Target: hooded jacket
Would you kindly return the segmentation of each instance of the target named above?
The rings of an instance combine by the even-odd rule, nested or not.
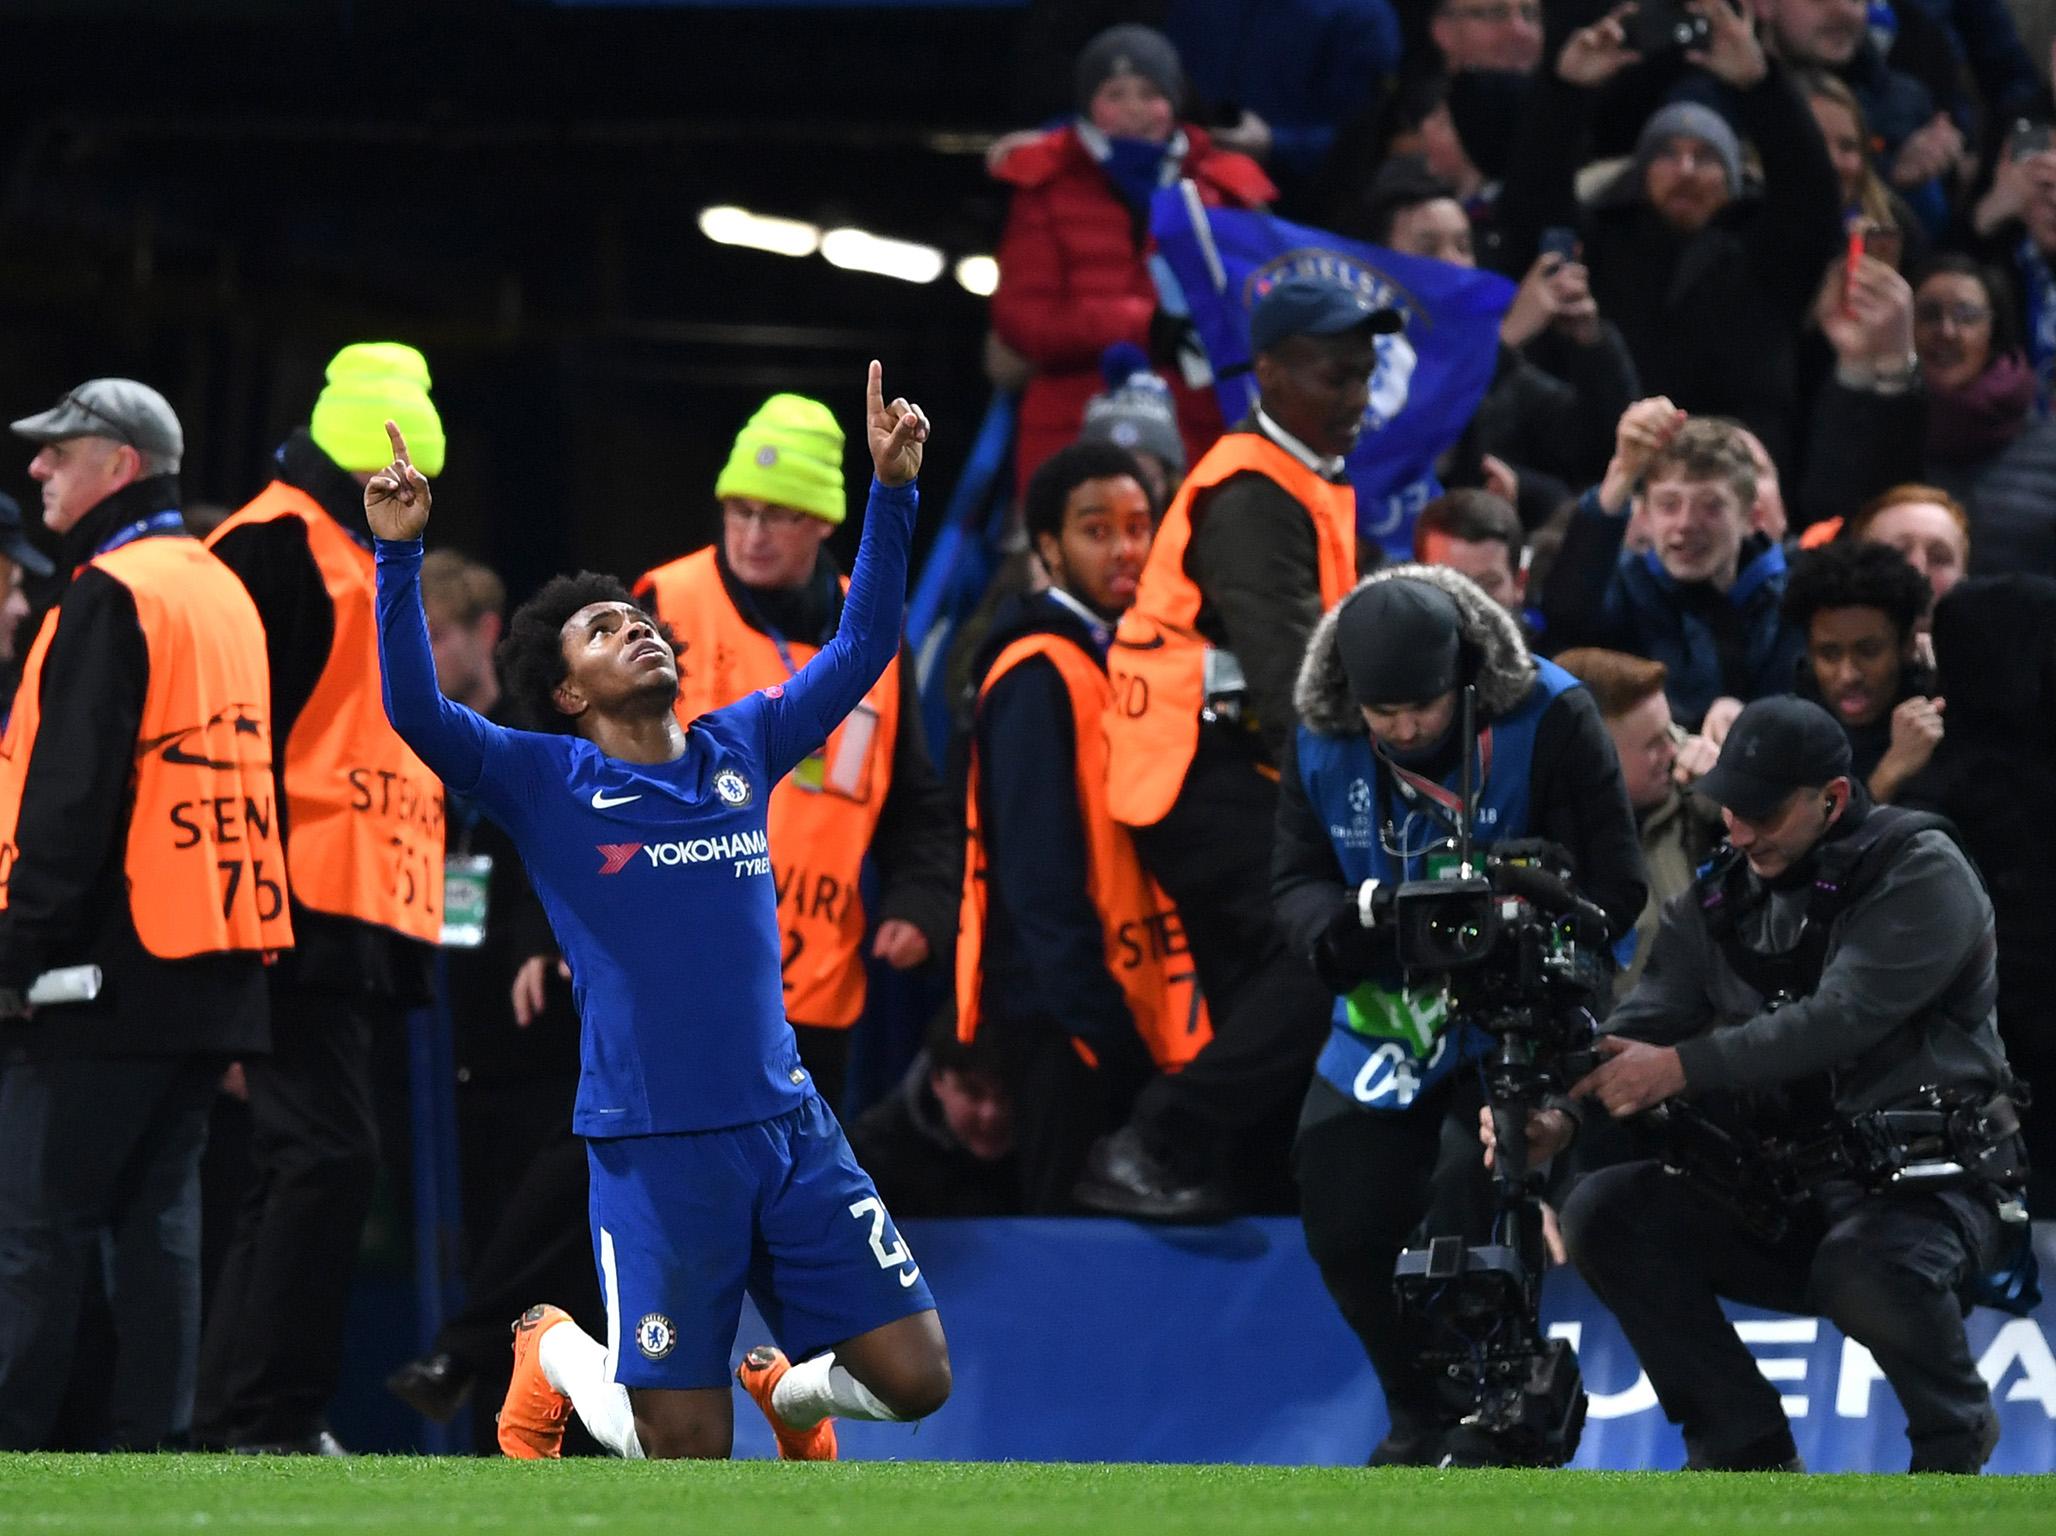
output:
[[[1626,933],[1645,904],[1646,882],[1638,834],[1611,740],[1589,692],[1552,665],[1545,674],[1528,652],[1512,617],[1464,576],[1444,568],[1406,565],[1372,575],[1364,585],[1403,578],[1431,583],[1455,601],[1474,656],[1478,726],[1495,728],[1495,752],[1480,798],[1487,804],[1525,802],[1519,822],[1479,835],[1479,846],[1514,838],[1542,838],[1560,845],[1571,857],[1577,889],[1606,912],[1613,937]],[[1343,743],[1367,740],[1363,717],[1348,688],[1337,640],[1339,605],[1323,618],[1310,639],[1295,695],[1301,723],[1282,776],[1272,891],[1288,944],[1338,993],[1364,979],[1341,967],[1327,940],[1328,925],[1355,896],[1327,818],[1309,796],[1300,758],[1319,742]],[[1390,774],[1376,758],[1368,805],[1391,804]],[[1445,778],[1453,784],[1457,759],[1452,741]],[[1503,729],[1534,714],[1531,728]]]
[[[1015,190],[999,249],[1000,285],[992,300],[992,321],[999,336],[1036,366],[1021,403],[1016,465],[1020,488],[1042,461],[1078,437],[1086,402],[1103,386],[1099,367],[1102,351],[1118,341],[1148,348],[1159,301],[1148,261],[1150,241],[1145,218],[1127,206],[1072,124],[1055,130],[1005,156],[993,174]],[[1187,147],[1177,175],[1194,181],[1203,204],[1236,208],[1261,207],[1277,196],[1276,188],[1253,160],[1215,146],[1203,128],[1182,124]],[[1223,429],[1211,389],[1192,389],[1173,367],[1164,374],[1175,396],[1188,464],[1197,461]]]
[[[1992,909],[1976,873],[1948,831],[1931,828],[1915,832],[1834,918],[1828,930],[1823,968],[1812,990],[1775,1008],[1737,969],[1710,928],[1697,885],[1666,904],[1652,959],[1640,985],[1607,1022],[1609,1032],[1677,1049],[1689,1095],[1726,1090],[1756,1092],[1786,1088],[1829,1073],[1835,1110],[1849,1116],[1906,1103],[1922,1087],[1997,1089],[2010,1075],[1996,1022],[1997,979]],[[1753,873],[1746,876],[1748,890],[1763,899],[1742,909],[1734,932],[1745,947],[1768,955],[1796,945],[1816,892],[1810,860],[1765,893]],[[1855,833],[1867,817],[1898,813],[1875,808],[1859,787],[1829,840]]]
[[[1730,695],[1744,700],[1790,691],[1805,641],[1781,613],[1788,572],[1782,548],[1758,534],[1742,543],[1735,580],[1724,594],[1705,583],[1679,584],[1652,551],[1638,555],[1621,550],[1630,517],[1606,513],[1590,491],[1578,503],[1542,599],[1548,637],[1554,649],[1596,645],[1658,660],[1669,670],[1665,689],[1676,719],[1694,729],[1716,697]]]

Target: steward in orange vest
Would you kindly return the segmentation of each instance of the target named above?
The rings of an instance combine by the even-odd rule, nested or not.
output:
[[[1216,1033],[1181,1073],[1149,1082],[1128,1125],[1093,1149],[1076,1195],[1089,1208],[1146,1219],[1217,1220],[1245,1201],[1230,1185],[1275,1186],[1283,1180],[1293,1118],[1323,1038],[1330,999],[1280,939],[1268,894],[1278,778],[1296,724],[1291,694],[1307,639],[1319,616],[1355,584],[1355,499],[1342,467],[1363,426],[1379,336],[1401,326],[1395,311],[1373,309],[1356,290],[1332,278],[1291,277],[1269,289],[1250,316],[1258,406],[1194,465],[1162,522],[1135,595],[1109,650],[1109,802],[1114,818],[1132,827],[1144,862],[1181,912]]]
[[[371,1037],[404,1029],[406,1008],[428,1000],[443,917],[444,787],[394,733],[384,715],[376,638],[374,556],[362,508],[362,479],[390,461],[384,421],[397,420],[425,473],[440,473],[445,449],[421,354],[397,343],[346,346],[331,363],[308,427],[294,431],[276,453],[275,479],[212,534],[209,547],[241,579],[264,622],[283,803],[281,818],[298,949],[272,976],[275,1055],[248,1072],[252,1107],[260,1128],[256,1193],[229,1252],[202,1359],[196,1432],[208,1444],[318,1448],[339,1376],[342,1315],[375,1180],[379,1145],[370,1084]]]
[[[99,379],[75,389],[56,407],[12,427],[41,446],[31,464],[70,584],[36,631],[0,742],[0,1230],[8,1277],[0,1307],[0,1450],[46,1449],[72,1366],[81,1282],[111,1255],[121,1283],[109,1297],[122,1346],[113,1369],[117,1444],[154,1449],[189,1430],[198,1339],[198,1176],[209,1111],[228,1061],[268,1046],[265,960],[292,943],[273,771],[263,630],[243,586],[183,528],[176,476],[183,436],[163,396],[134,381]],[[71,979],[69,998],[29,1007],[37,977]]]
[[[785,1001],[804,1064],[828,1104],[840,1110],[847,1068],[849,1033],[866,1006],[866,957],[874,955],[904,971],[946,953],[955,926],[960,849],[957,817],[929,758],[920,728],[910,660],[903,652],[823,748],[772,791],[768,843],[785,941]],[[679,640],[681,722],[790,679],[836,632],[846,583],[825,543],[844,517],[843,432],[825,405],[783,393],[768,400],[741,431],[714,489],[723,506],[722,536],[716,544],[646,572],[633,590]],[[867,858],[876,860],[880,882],[877,911],[867,912],[859,888]]]
[[[1112,695],[1103,660],[1116,617],[1132,598],[1155,527],[1141,467],[1126,450],[1106,443],[1079,443],[1046,459],[1028,484],[1025,525],[1053,586],[1001,610],[973,668],[978,681],[968,778],[968,844],[957,954],[957,1038],[989,1047],[1011,1096],[1022,1209],[1033,1215],[1065,1212],[1091,1142],[1120,1124],[1147,1076],[1179,1070],[1211,1036],[1179,913],[1143,868],[1131,836],[1110,813],[1105,719]]]

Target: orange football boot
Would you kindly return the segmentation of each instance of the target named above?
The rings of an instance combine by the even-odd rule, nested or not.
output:
[[[778,1444],[780,1459],[802,1461],[833,1461],[837,1459],[837,1439],[832,1418],[825,1418],[810,1429],[799,1430],[788,1427],[772,1407],[773,1390],[792,1366],[787,1357],[775,1346],[761,1345],[750,1350],[736,1371],[738,1382],[762,1411],[773,1430]]]
[[[546,1330],[569,1319],[569,1314],[554,1305],[540,1304],[527,1310],[513,1325],[514,1370],[497,1422],[497,1440],[505,1456],[518,1459],[558,1459],[571,1406],[570,1398],[550,1385],[539,1364],[539,1344]]]

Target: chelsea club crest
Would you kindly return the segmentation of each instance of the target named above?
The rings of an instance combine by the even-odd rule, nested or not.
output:
[[[653,1312],[642,1317],[636,1325],[635,1335],[638,1348],[645,1357],[653,1360],[665,1358],[674,1350],[677,1339],[675,1328],[670,1319],[662,1314]]]
[[[713,780],[713,790],[721,802],[731,808],[739,809],[749,805],[751,798],[751,789],[747,778],[740,772],[730,767],[717,772]]]

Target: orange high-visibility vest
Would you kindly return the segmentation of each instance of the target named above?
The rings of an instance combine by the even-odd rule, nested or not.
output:
[[[1086,837],[1088,894],[1102,921],[1106,965],[1125,995],[1137,1031],[1161,1070],[1177,1072],[1212,1038],[1212,1030],[1176,907],[1143,868],[1128,830],[1116,822],[1109,809],[1107,715],[1113,692],[1107,674],[1072,641],[1046,633],[1026,636],[1003,649],[981,685],[979,700],[1012,668],[1038,655],[1055,666],[1065,684],[1073,711],[1077,795]],[[957,1034],[966,1044],[974,1039],[982,1014],[982,951],[989,901],[987,860],[979,802],[980,768],[974,740],[968,780],[966,865],[956,962]]]
[[[310,696],[291,728],[283,753],[288,857],[293,897],[311,910],[373,924],[431,944],[440,940],[443,907],[444,799],[440,781],[393,730],[384,713],[376,629],[375,561],[311,495],[275,481],[210,535],[210,545],[236,527],[290,517],[303,522],[309,548],[332,602],[333,635],[329,653]]]
[[[1327,482],[1267,437],[1256,433],[1231,433],[1219,439],[1184,480],[1157,533],[1132,606],[1120,621],[1108,660],[1113,694],[1108,731],[1110,750],[1109,804],[1116,821],[1134,827],[1155,825],[1171,810],[1196,751],[1205,699],[1204,659],[1208,646],[1196,628],[1203,596],[1185,569],[1194,498],[1240,473],[1255,472],[1272,479],[1305,508],[1317,535],[1321,608],[1325,612],[1356,584],[1354,488]]]
[[[237,578],[194,539],[151,536],[97,555],[88,562],[130,591],[146,647],[148,673],[133,761],[124,868],[133,925],[144,950],[164,961],[235,951],[274,951],[292,945],[268,720],[270,692],[263,628],[253,602]],[[40,724],[41,673],[61,616],[55,609],[46,616],[33,644],[0,747],[0,909],[8,905],[21,801]]]
[[[890,787],[900,711],[899,657],[817,752],[774,787],[768,809],[769,848],[784,939],[783,975],[786,1015],[793,1024],[834,1028],[852,1027],[865,1007],[866,977],[862,947],[867,924],[858,886],[862,868]],[[675,711],[684,724],[791,676],[772,639],[746,622],[724,587],[713,546],[649,571],[634,588],[679,639],[680,693]],[[802,667],[819,647],[786,639],[793,668]]]

